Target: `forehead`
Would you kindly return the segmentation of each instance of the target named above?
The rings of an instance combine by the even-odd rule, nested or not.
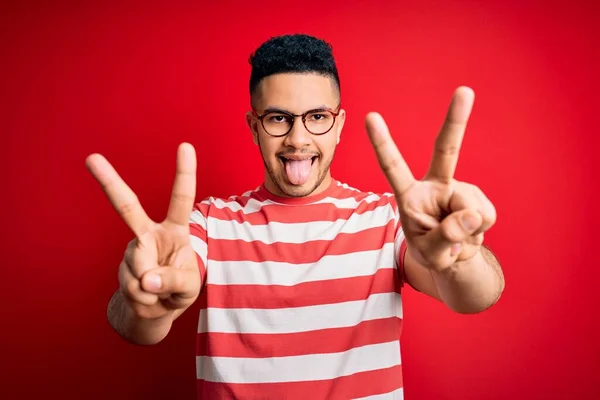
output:
[[[275,107],[285,109],[292,112],[299,113],[314,108],[325,106],[333,108],[337,106],[339,101],[339,97],[337,89],[332,78],[312,73],[285,73],[272,75],[264,78],[258,86],[254,105],[257,109],[262,110],[269,107]]]

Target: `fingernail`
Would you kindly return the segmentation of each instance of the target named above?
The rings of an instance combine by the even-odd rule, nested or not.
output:
[[[451,256],[455,256],[459,254],[462,248],[462,244],[459,243],[457,244],[452,245],[451,250]]]
[[[473,231],[477,228],[478,224],[478,222],[477,218],[473,215],[469,213],[462,216],[461,221],[462,224],[465,230],[469,231]]]
[[[150,274],[147,278],[147,282],[149,290],[157,290],[161,289],[162,285],[162,281],[159,275],[157,274]]]

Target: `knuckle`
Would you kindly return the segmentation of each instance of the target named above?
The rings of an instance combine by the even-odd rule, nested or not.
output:
[[[470,189],[475,196],[481,203],[486,204],[491,203],[481,188],[477,186],[472,184],[468,184]]]
[[[454,145],[445,145],[443,146],[436,146],[435,150],[437,154],[445,157],[457,155],[459,151],[459,147]]]
[[[168,279],[169,283],[169,287],[172,291],[177,292],[181,292],[185,284],[185,279],[183,271],[172,268],[169,274],[166,274],[170,277]]]
[[[446,223],[442,223],[440,227],[440,231],[442,238],[450,242],[457,242],[462,240],[464,235],[463,231],[456,220],[454,218]]]
[[[138,243],[137,239],[132,239],[128,244],[125,250],[124,255],[124,259],[129,263],[131,262],[134,252],[138,245]]]
[[[131,262],[129,263],[131,274],[137,279],[141,278],[143,270],[140,264],[141,264],[139,260],[139,251],[135,251],[132,253]]]
[[[390,172],[395,170],[399,168],[401,164],[401,160],[396,157],[392,157],[382,162],[381,168],[382,168],[384,172]]]
[[[485,223],[490,225],[494,224],[497,218],[497,212],[495,207],[491,201],[487,197],[479,187],[473,186],[475,194],[478,200],[479,200],[480,208],[479,208]]]
[[[132,297],[136,295],[139,291],[140,287],[140,283],[137,279],[129,278],[130,279],[125,279],[125,280],[122,284],[123,289],[126,294],[130,297]]]
[[[155,264],[157,263],[156,254],[152,254],[151,255],[152,251],[146,248],[136,248],[132,253],[130,265],[130,269],[132,273],[135,277],[139,279],[148,271],[158,266]]]
[[[484,193],[481,188],[473,184],[467,183],[468,187],[476,193],[480,198],[485,199],[486,197]]]
[[[438,140],[436,140],[434,149],[437,154],[444,156],[453,156],[459,153],[460,147],[458,144],[441,137],[438,137]]]
[[[178,192],[174,192],[172,195],[172,199],[177,202],[192,202],[195,200],[194,197],[187,193]]]
[[[490,226],[495,224],[495,223],[497,219],[497,215],[495,207],[491,206],[486,214],[486,221]]]
[[[133,195],[131,199],[125,203],[121,204],[119,207],[119,213],[124,216],[127,216],[133,214],[140,206],[139,200],[138,199],[136,195]]]
[[[479,198],[480,196],[481,191],[476,185],[466,182],[460,182],[459,187],[462,192],[466,195],[470,195],[471,196],[475,195],[475,197]]]
[[[481,233],[477,235],[476,235],[473,240],[475,245],[482,245],[484,241],[484,235],[485,234]]]

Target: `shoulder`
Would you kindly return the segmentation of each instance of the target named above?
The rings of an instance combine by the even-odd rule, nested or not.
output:
[[[229,209],[233,211],[238,211],[248,207],[248,203],[260,203],[260,199],[258,199],[257,194],[260,188],[255,188],[247,191],[240,194],[232,195],[228,197],[218,196],[207,196],[200,198],[200,200],[195,203],[192,212],[192,219],[195,215],[206,217],[215,209]]]
[[[338,186],[338,189],[335,194],[335,198],[340,200],[345,199],[353,199],[360,204],[365,204],[390,205],[394,210],[397,208],[394,194],[389,192],[382,192],[362,190],[342,182],[337,182]]]
[[[256,189],[248,190],[239,194],[235,194],[227,197],[219,196],[206,196],[201,199],[196,205],[197,206],[204,204],[211,205],[215,204],[230,203],[245,204],[251,199],[256,199],[259,188],[254,188]]]

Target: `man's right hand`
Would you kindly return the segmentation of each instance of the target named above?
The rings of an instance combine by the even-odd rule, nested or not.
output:
[[[173,315],[178,315],[195,301],[199,294],[201,281],[196,254],[190,245],[189,219],[195,200],[196,178],[196,158],[194,149],[190,144],[184,143],[179,146],[177,156],[177,169],[166,219],[160,223],[152,221],[145,212],[134,193],[105,158],[98,154],[92,154],[85,161],[90,172],[100,184],[113,206],[134,234],[135,238],[129,244],[119,268],[120,294],[136,319],[157,321]]]

